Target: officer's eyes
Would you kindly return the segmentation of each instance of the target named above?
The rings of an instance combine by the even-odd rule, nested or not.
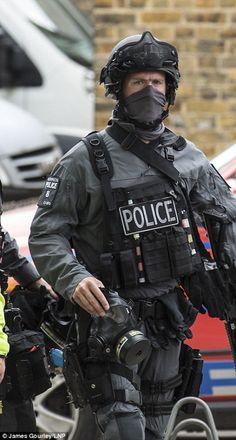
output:
[[[145,80],[140,80],[142,79],[138,80],[133,80],[132,84],[135,86],[141,86],[145,85],[146,81],[145,83]]]
[[[144,87],[148,85],[153,85],[151,86],[156,87],[162,84],[163,83],[159,80],[158,79],[149,81],[142,79],[135,79],[137,80],[132,80],[131,83],[132,86]]]

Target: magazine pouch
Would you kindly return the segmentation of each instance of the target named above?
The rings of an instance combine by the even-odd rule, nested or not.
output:
[[[41,333],[29,330],[23,330],[23,331],[9,335],[10,352],[6,360],[6,374],[10,377],[11,385],[11,389],[7,394],[7,399],[22,400],[31,398],[45,391],[51,387],[51,383],[46,358],[43,336]]]

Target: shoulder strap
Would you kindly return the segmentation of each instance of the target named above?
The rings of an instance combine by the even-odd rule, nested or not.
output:
[[[113,167],[110,155],[107,149],[104,141],[100,133],[96,132],[89,133],[89,135],[82,139],[86,146],[88,150],[93,170],[96,176],[101,180],[101,184],[106,202],[108,211],[114,211],[116,208],[113,196],[111,187],[110,180],[113,175]]]
[[[120,143],[121,147],[130,151],[136,155],[154,168],[156,168],[175,182],[178,182],[180,177],[179,172],[173,165],[172,163],[160,155],[154,148],[156,145],[156,140],[147,145],[136,136],[133,132],[129,133],[120,126],[115,123],[113,125],[107,128],[107,131],[110,136],[118,142]]]
[[[169,145],[175,150],[179,151],[183,150],[186,146],[187,144],[185,139],[181,136],[176,135],[176,134],[169,129],[165,127],[165,129],[163,133],[160,138],[161,142],[168,146]]]
[[[99,132],[95,131],[90,133],[85,137],[82,140],[85,144],[89,152],[90,160],[95,174],[100,180],[102,175],[108,174],[110,179],[113,175],[113,167],[110,155],[107,149],[104,141],[102,137]]]

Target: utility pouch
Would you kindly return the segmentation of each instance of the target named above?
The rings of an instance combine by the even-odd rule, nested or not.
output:
[[[120,251],[120,263],[121,273],[124,285],[124,287],[129,287],[136,286],[138,283],[138,277],[137,264],[135,254],[133,249],[128,249],[126,250]]]
[[[179,277],[193,272],[193,268],[190,244],[188,242],[187,235],[183,229],[176,227],[169,231],[161,233],[157,232],[153,237],[151,242],[149,238],[144,238],[141,243],[142,247],[142,253],[147,281],[151,283],[160,282],[173,278]]]
[[[105,252],[107,253],[102,253],[100,256],[100,271],[102,275],[102,279],[104,284],[110,287],[117,288],[120,286],[120,277],[118,268],[118,264],[117,257],[115,256],[110,252]]]
[[[179,277],[187,274],[192,273],[193,269],[190,245],[188,241],[186,233],[184,232],[182,228],[175,228],[169,233],[167,233],[167,240],[170,258],[171,260],[171,271],[173,277]]]
[[[92,408],[94,408],[98,405],[107,402],[115,401],[114,391],[112,385],[111,380],[110,373],[106,372],[100,376],[86,381],[88,392],[88,398]]]
[[[51,385],[44,346],[43,336],[41,333],[28,330],[25,330],[21,332],[9,335],[10,352],[6,360],[6,372],[10,379],[12,388],[7,394],[7,398],[19,400],[31,398],[47,390]]]
[[[82,362],[80,357],[78,348],[75,343],[70,343],[65,346],[63,352],[63,373],[68,391],[76,408],[82,408],[86,406],[89,400],[89,398],[82,366]]]
[[[192,396],[193,397],[198,397],[200,392],[200,388],[203,376],[202,372],[203,368],[203,361],[201,357],[200,351],[197,349],[193,349],[186,344],[182,344],[181,352],[180,357],[180,366],[179,371],[182,375],[182,382],[180,386],[176,388],[174,396],[174,400],[177,401],[184,397]],[[181,410],[188,414],[192,414],[195,410],[195,404],[190,403],[183,406]]]
[[[156,233],[151,242],[149,239],[145,238],[141,241],[142,255],[144,263],[145,270],[145,274],[148,282],[153,283],[159,282],[167,280],[171,278],[170,263],[168,251],[166,244],[166,238],[164,234]]]

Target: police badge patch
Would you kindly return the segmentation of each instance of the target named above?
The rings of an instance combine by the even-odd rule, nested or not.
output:
[[[170,226],[177,225],[179,222],[178,216],[176,208],[174,201],[171,197],[167,197],[159,200],[151,200],[144,202],[123,206],[119,208],[120,216],[122,223],[123,228],[125,235],[129,235],[137,233],[149,231],[150,230],[164,228]]]
[[[57,177],[49,177],[46,181],[45,186],[39,199],[38,204],[39,207],[50,207],[52,206],[59,187],[60,179]]]

